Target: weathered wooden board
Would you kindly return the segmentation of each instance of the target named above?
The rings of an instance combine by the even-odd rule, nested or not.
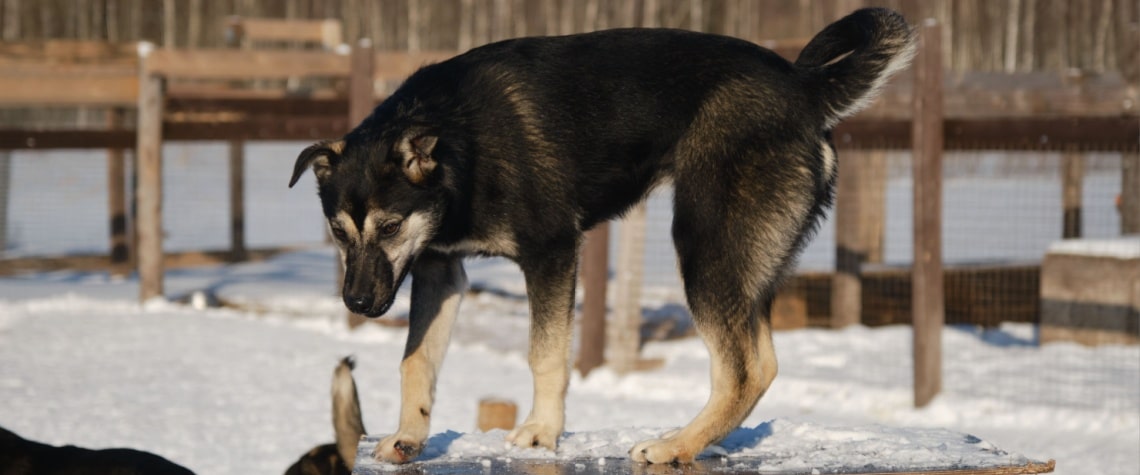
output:
[[[688,464],[645,464],[632,461],[625,453],[630,438],[654,433],[652,429],[622,429],[564,434],[558,454],[542,449],[522,449],[506,447],[502,439],[506,432],[501,430],[464,434],[450,431],[430,437],[422,454],[410,463],[397,465],[375,461],[370,455],[382,436],[365,436],[359,443],[353,474],[360,475],[403,474],[537,474],[556,473],[579,474],[674,474],[722,473],[729,474],[763,473],[778,474],[822,473],[897,474],[965,474],[1002,475],[1048,473],[1054,469],[1054,461],[1036,461],[1001,449],[976,437],[944,429],[911,429],[880,426],[848,426],[776,420],[751,428],[741,428],[731,434],[714,450]]]
[[[627,458],[606,458],[603,465],[596,459],[588,459],[565,461],[508,460],[490,459],[462,460],[430,465],[411,464],[406,466],[377,469],[363,467],[353,471],[353,475],[446,475],[479,474],[514,475],[557,474],[592,475],[692,475],[700,474],[751,475],[759,473],[780,475],[782,472],[762,471],[763,459],[748,460],[734,459],[731,465],[723,463],[719,460],[700,460],[688,465],[650,465],[635,463]],[[891,472],[854,470],[845,472],[817,472],[823,474],[894,475],[1026,475],[1052,473],[1056,464],[1052,461],[1043,463],[1033,462],[1023,465],[996,468]],[[787,474],[797,474],[801,472],[783,472]]]

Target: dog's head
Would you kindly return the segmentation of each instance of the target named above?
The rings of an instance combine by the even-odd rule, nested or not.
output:
[[[303,150],[297,159],[289,186],[293,186],[306,169],[312,168],[317,178],[319,195],[331,234],[341,251],[345,272],[342,293],[345,305],[351,311],[371,317],[381,316],[390,308],[397,291],[416,258],[427,246],[435,234],[442,207],[439,189],[442,172],[434,155],[437,151],[438,135],[428,127],[411,126],[379,131],[367,121],[341,140],[319,142]]]

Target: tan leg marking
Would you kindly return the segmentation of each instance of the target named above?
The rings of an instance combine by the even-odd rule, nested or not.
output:
[[[448,346],[451,330],[467,281],[460,260],[435,257],[438,262],[417,262],[413,277],[413,289],[408,344],[400,369],[401,377],[401,403],[399,427],[396,433],[380,440],[373,453],[373,457],[379,460],[398,463],[408,462],[418,456],[429,434],[431,413],[437,376]],[[430,309],[438,309],[434,314],[424,315]],[[422,255],[423,260],[432,259]]]
[[[704,408],[688,425],[661,438],[640,442],[631,449],[630,454],[635,461],[653,463],[689,463],[709,445],[717,442],[737,427],[748,415],[774,379],[777,371],[777,364],[767,321],[761,320],[757,334],[755,352],[749,351],[739,355],[724,354],[725,347],[719,338],[733,338],[733,335],[708,335],[704,337],[710,349],[712,389],[709,400]],[[743,364],[746,376],[744,383],[737,385],[736,373],[730,365],[735,357],[737,364]]]

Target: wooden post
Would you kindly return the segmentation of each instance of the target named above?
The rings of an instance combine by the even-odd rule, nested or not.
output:
[[[835,213],[836,231],[836,271],[832,282],[830,326],[837,328],[860,323],[862,306],[862,266],[868,262],[881,262],[883,245],[885,208],[885,153],[881,150],[845,150],[843,159],[839,161],[838,170]]]
[[[1066,239],[1079,238],[1082,234],[1082,221],[1081,217],[1082,199],[1082,185],[1084,173],[1083,155],[1078,151],[1066,151],[1062,157],[1062,188],[1063,222],[1062,237]]]
[[[231,222],[231,259],[239,261],[247,258],[247,251],[244,233],[244,141],[238,140],[229,141],[230,214]]]
[[[350,62],[349,95],[349,119],[350,127],[354,127],[366,118],[372,111],[375,105],[373,89],[374,56],[372,42],[367,38],[361,38],[352,51]]]
[[[913,307],[914,400],[916,408],[925,406],[941,391],[941,334],[944,321],[944,300],[941,245],[942,191],[942,159],[943,135],[941,37],[939,25],[935,19],[927,19],[919,31],[920,49],[915,61],[913,140],[914,258],[912,283]]]
[[[110,241],[109,268],[111,274],[117,276],[123,276],[128,274],[130,270],[130,239],[127,234],[128,226],[128,214],[126,198],[126,168],[125,151],[121,149],[107,149],[108,188],[108,202]],[[122,127],[124,122],[125,110],[118,108],[111,108],[107,114],[107,129],[117,129]]]
[[[861,267],[866,257],[860,238],[861,206],[864,201],[861,196],[864,190],[859,180],[862,154],[851,150],[839,166],[836,187],[835,223],[836,229],[836,270],[832,280],[831,297],[831,327],[840,328],[859,323],[861,319]]]
[[[514,428],[517,418],[517,405],[512,401],[504,399],[492,398],[486,398],[479,401],[477,426],[479,431],[484,432],[494,429],[499,429],[510,430]]]
[[[621,222],[619,233],[615,274],[614,316],[607,328],[606,358],[612,368],[621,375],[637,369],[640,341],[640,325],[641,321],[640,292],[642,284],[646,211],[645,203],[641,203],[630,210]]]
[[[1129,151],[1122,154],[1122,178],[1121,193],[1119,201],[1119,207],[1121,218],[1121,234],[1140,234],[1140,152],[1134,151]]]
[[[864,263],[883,263],[884,254],[886,203],[887,166],[886,150],[877,149],[863,151],[858,160],[861,165],[859,169],[860,197],[860,210],[859,241],[864,253]]]
[[[10,175],[11,165],[11,153],[7,150],[0,150],[0,256],[4,255],[7,249],[8,209],[11,179]]]
[[[147,67],[147,57],[154,45],[141,42],[139,51],[140,59],[140,74],[137,135],[138,190],[137,233],[138,271],[140,283],[140,301],[163,295],[163,269],[162,190],[162,121],[165,79],[161,75],[151,74]]]
[[[608,278],[609,222],[602,222],[587,233],[582,255],[581,276],[583,292],[582,315],[580,325],[580,345],[576,367],[584,378],[593,369],[603,364],[606,334],[606,297]]]
[[[245,260],[247,251],[245,244],[244,227],[244,140],[238,140],[228,141],[229,155],[230,203],[230,245],[231,260]],[[244,26],[240,17],[236,16],[230,16],[225,21],[225,38],[226,46],[233,48],[249,49],[250,45],[245,36]],[[234,81],[237,85],[244,86],[241,81]]]
[[[374,56],[371,40],[367,38],[361,38],[353,48],[350,56],[348,124],[350,128],[354,127],[366,118],[372,111],[375,106],[373,89]],[[349,328],[355,328],[368,321],[367,317],[346,310]],[[341,294],[343,287],[344,269],[342,261],[338,255],[336,259],[337,273],[337,295]]]

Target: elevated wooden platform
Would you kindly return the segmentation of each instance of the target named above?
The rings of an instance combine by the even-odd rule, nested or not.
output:
[[[562,461],[509,460],[499,459],[461,460],[427,465],[413,463],[405,466],[363,467],[353,471],[353,475],[410,474],[426,475],[490,474],[507,475],[562,474],[587,475],[689,475],[714,473],[727,475],[764,474],[798,474],[803,472],[776,472],[763,470],[763,459],[735,459],[727,463],[717,460],[700,460],[690,465],[650,465],[635,463],[627,458],[606,458],[603,465],[596,459],[587,459]],[[1022,465],[1004,467],[894,472],[874,471],[818,472],[830,474],[889,475],[1025,475],[1049,473],[1054,472],[1055,462],[1051,460],[1047,462],[1032,462]]]
[[[1004,475],[1050,473],[1056,465],[1053,461],[1038,461],[1003,450],[975,436],[939,428],[900,428],[873,424],[852,426],[785,419],[777,419],[754,426],[738,428],[717,445],[708,449],[693,463],[650,465],[631,461],[626,452],[633,441],[659,436],[663,429],[633,428],[564,433],[557,451],[509,447],[504,443],[505,430],[464,433],[450,431],[432,435],[418,458],[408,464],[396,465],[374,461],[370,455],[382,436],[366,436],[360,441],[353,473],[358,475],[491,473],[496,474],[682,474],[715,473],[736,474],[755,473],[778,474],[824,473],[833,474],[968,474]]]

